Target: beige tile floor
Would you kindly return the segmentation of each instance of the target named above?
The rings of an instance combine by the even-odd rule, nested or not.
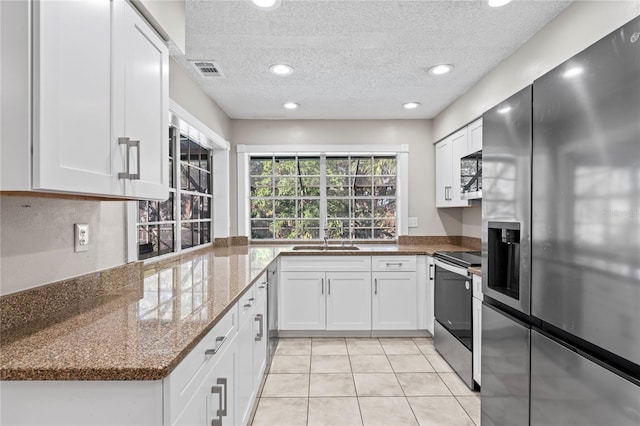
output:
[[[480,394],[469,389],[436,351],[431,338],[287,338],[280,341],[261,395],[253,422],[253,426],[322,425],[344,426],[355,425],[381,425],[390,426],[413,425],[448,426],[480,426]]]

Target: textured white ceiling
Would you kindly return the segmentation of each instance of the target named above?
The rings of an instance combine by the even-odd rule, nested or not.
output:
[[[502,8],[490,8],[485,1],[330,0],[283,0],[278,10],[260,11],[248,0],[186,0],[187,33],[186,38],[186,55],[175,57],[205,91],[231,118],[352,119],[432,118],[461,95],[490,70],[507,57],[567,6],[572,1],[516,0]],[[203,78],[195,70],[187,59],[215,60],[225,78]],[[456,67],[452,74],[438,77],[426,74],[426,68],[439,63],[450,63]],[[294,73],[286,77],[273,76],[267,68],[273,63],[287,63],[294,67]],[[300,109],[289,111],[281,107],[286,100],[301,103]],[[415,110],[404,110],[400,105],[410,101],[422,102],[422,106]]]

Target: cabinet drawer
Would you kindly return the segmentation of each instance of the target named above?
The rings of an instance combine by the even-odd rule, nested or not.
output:
[[[268,282],[267,273],[266,272],[262,274],[261,274],[254,284],[255,292],[255,296],[256,300],[260,300],[261,298],[266,296],[267,292]]]
[[[416,271],[416,256],[372,256],[372,271]]]
[[[255,283],[240,299],[238,303],[239,316],[239,320],[238,325],[242,326],[249,316],[252,309],[256,302],[256,289],[257,285]]]
[[[238,306],[236,303],[214,327],[178,365],[165,380],[168,388],[171,420],[176,419],[188,403],[207,372],[215,364],[222,353],[232,342],[237,331],[238,317]]]
[[[315,271],[324,272],[328,271],[332,272],[349,271],[357,272],[360,271],[371,271],[371,257],[362,255],[350,255],[348,256],[283,256],[280,261],[281,271],[286,272],[310,272]]]

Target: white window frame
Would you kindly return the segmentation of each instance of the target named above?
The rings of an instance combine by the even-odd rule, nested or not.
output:
[[[170,100],[169,124],[175,127],[205,148],[211,150],[212,184],[212,203],[210,232],[211,242],[185,249],[181,248],[180,227],[176,226],[175,235],[175,251],[159,256],[152,257],[144,260],[145,262],[153,262],[167,257],[213,245],[215,238],[226,238],[230,235],[229,190],[229,161],[230,143],[217,133],[211,129],[174,101]],[[127,239],[127,262],[138,261],[138,257],[137,206],[138,201],[129,201],[126,207]],[[174,183],[178,186],[180,162],[178,157],[174,151]],[[180,202],[176,194],[174,201],[174,212],[178,215],[176,207]]]
[[[251,237],[250,218],[250,180],[249,176],[250,168],[249,164],[251,156],[264,155],[285,156],[298,155],[302,156],[319,155],[335,156],[348,155],[356,156],[369,155],[395,155],[397,159],[396,215],[397,219],[396,232],[396,240],[399,236],[408,235],[408,162],[409,144],[393,145],[370,145],[365,147],[361,145],[250,145],[241,144],[236,147],[237,158],[238,228],[238,235]]]

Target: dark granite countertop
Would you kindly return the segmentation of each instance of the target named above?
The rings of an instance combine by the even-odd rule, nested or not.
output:
[[[127,277],[119,276],[118,268],[104,272],[101,287],[75,282],[48,285],[46,289],[9,295],[1,297],[3,334],[0,346],[0,380],[158,380],[167,376],[234,304],[277,255],[295,256],[352,255],[432,255],[436,250],[461,251],[470,249],[454,245],[364,245],[360,246],[361,250],[340,252],[291,251],[291,246],[248,246],[202,250],[191,255],[182,255],[173,260],[147,264],[137,263],[139,273],[131,273],[131,264],[121,268]],[[30,311],[24,307],[29,305],[36,306]],[[47,309],[56,315],[46,315]],[[111,282],[121,282],[117,287]]]

